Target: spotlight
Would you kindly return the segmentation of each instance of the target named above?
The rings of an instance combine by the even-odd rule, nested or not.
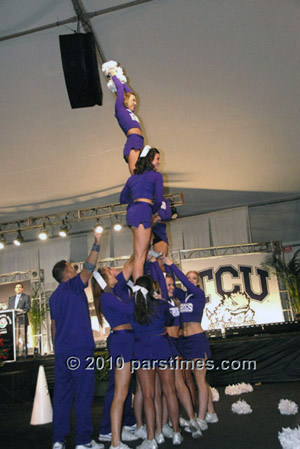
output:
[[[67,225],[66,225],[63,220],[62,226],[60,228],[59,232],[59,236],[64,237],[65,237],[69,234],[69,230]]]
[[[101,220],[97,219],[97,222],[95,226],[94,227],[95,231],[100,234],[103,233],[104,229],[104,226]]]
[[[116,220],[113,225],[113,229],[117,232],[121,231],[122,227],[122,224],[120,220]]]
[[[0,236],[0,250],[4,248],[5,246],[5,239],[2,233]]]
[[[15,238],[13,242],[15,244],[13,245],[19,246],[23,243],[24,239],[21,233],[21,231],[18,231],[17,237]]]
[[[48,232],[45,226],[45,224],[43,224],[43,226],[40,232],[39,233],[39,238],[42,240],[47,240],[48,236]]]

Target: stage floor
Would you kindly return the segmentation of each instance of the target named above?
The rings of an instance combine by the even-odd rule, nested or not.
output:
[[[284,426],[293,428],[300,424],[300,413],[292,416],[282,416],[277,409],[279,400],[283,398],[293,400],[300,406],[300,382],[290,382],[288,383],[279,383],[255,385],[252,393],[244,394],[237,396],[227,396],[224,392],[224,387],[218,387],[221,401],[214,403],[220,420],[218,424],[210,424],[208,429],[203,433],[203,437],[198,440],[193,440],[190,435],[184,432],[184,441],[181,447],[195,449],[281,449],[277,434]],[[0,440],[2,449],[43,449],[52,447],[52,441],[51,437],[52,425],[30,426],[30,421],[32,409],[32,402],[14,400],[11,404],[3,404],[0,400]],[[240,398],[244,399],[251,407],[253,411],[251,415],[241,415],[233,414],[231,410],[231,404]],[[93,408],[93,417],[95,433],[93,438],[97,439],[97,431],[101,417],[103,402],[103,398],[95,398]],[[74,416],[72,419],[71,434],[67,441],[66,449],[71,449],[75,448],[74,437]],[[159,446],[163,449],[171,449],[172,445],[171,440]],[[133,448],[141,443],[141,439],[136,442],[128,444]],[[109,449],[110,443],[105,443],[105,449]]]

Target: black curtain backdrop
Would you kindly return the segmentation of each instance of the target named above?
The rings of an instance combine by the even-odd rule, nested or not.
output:
[[[233,338],[215,341],[210,340],[214,370],[208,370],[208,378],[211,385],[225,385],[243,382],[250,383],[256,383],[300,381],[300,332],[295,333],[265,336],[234,337]],[[256,361],[256,369],[244,367],[236,368],[245,361],[251,361]],[[234,369],[227,369],[230,363],[224,362],[225,368],[224,370],[221,365],[224,360],[233,362]]]

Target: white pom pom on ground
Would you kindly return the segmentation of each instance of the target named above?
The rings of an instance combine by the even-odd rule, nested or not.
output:
[[[299,449],[300,447],[300,426],[298,426],[298,427],[294,429],[289,428],[283,428],[281,432],[278,432],[278,437],[281,445],[283,449]]]
[[[294,402],[290,400],[286,399],[282,399],[279,401],[278,408],[279,410],[282,415],[294,415],[298,413],[298,405]]]
[[[253,392],[253,387],[249,384],[244,383],[240,383],[238,384],[230,385],[225,388],[225,394],[228,395],[239,395],[245,393]]]
[[[243,400],[240,400],[232,404],[231,409],[233,413],[240,414],[248,414],[252,413],[252,410],[250,406],[247,402]]]

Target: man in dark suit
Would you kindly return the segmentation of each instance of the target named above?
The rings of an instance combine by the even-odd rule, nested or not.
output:
[[[30,298],[28,295],[23,293],[23,284],[19,282],[15,286],[15,293],[17,293],[13,296],[9,297],[8,304],[8,309],[17,309],[22,310],[26,313],[25,314],[24,316],[25,336],[24,346],[25,352],[26,357],[28,353],[27,340],[27,331],[29,322],[27,313],[30,309],[31,305]]]

